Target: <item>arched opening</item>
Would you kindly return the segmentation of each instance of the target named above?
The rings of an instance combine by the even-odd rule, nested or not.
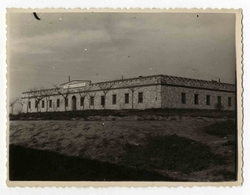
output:
[[[76,109],[76,97],[74,95],[72,98],[72,105],[71,103],[72,107],[72,111],[75,111]]]

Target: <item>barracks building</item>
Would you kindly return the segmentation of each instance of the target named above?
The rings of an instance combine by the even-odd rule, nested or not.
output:
[[[163,75],[156,75],[154,76],[142,76],[135,78],[116,80],[104,82],[93,83],[89,80],[74,80],[64,83],[57,87],[50,89],[32,90],[22,93],[22,99],[24,104],[23,108],[23,112],[49,112],[68,111],[97,109],[138,109],[161,108],[172,108],[195,109],[212,109],[235,110],[235,98],[236,92],[234,84],[230,84],[214,81],[210,81]]]

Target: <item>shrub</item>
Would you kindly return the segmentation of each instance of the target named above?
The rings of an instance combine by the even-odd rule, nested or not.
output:
[[[234,121],[232,120],[228,120],[223,122],[218,122],[209,126],[205,129],[205,132],[211,135],[219,136],[220,137],[224,137],[230,135],[235,135],[236,131],[236,125]]]
[[[184,137],[180,137],[174,134],[170,136],[164,136],[148,137],[147,145],[134,146],[129,144],[125,145],[126,152],[121,156],[122,163],[126,164],[126,165],[138,168],[155,169],[166,169],[176,171],[181,171],[184,173],[188,174],[195,171],[199,171],[204,169],[208,167],[210,163],[217,164],[223,164],[227,163],[225,157],[219,155],[215,155],[211,153],[210,148],[206,145]]]

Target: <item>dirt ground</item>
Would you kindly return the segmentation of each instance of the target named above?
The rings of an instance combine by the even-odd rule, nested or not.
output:
[[[204,128],[217,122],[226,121],[226,119],[215,119],[200,117],[193,118],[189,117],[184,117],[166,121],[83,121],[79,120],[65,121],[10,121],[9,140],[9,144],[47,151],[51,151],[68,156],[80,157],[85,159],[96,160],[109,163],[127,165],[123,161],[128,146],[137,147],[142,147],[146,145],[149,137],[157,137],[168,136],[176,134],[177,136],[187,138],[208,146],[213,154],[217,154],[227,158],[227,164],[216,165],[210,164],[202,170],[189,173],[183,173],[182,171],[157,168],[152,168],[155,172],[172,177],[178,180],[199,181],[220,181],[231,180],[231,176],[228,179],[227,175],[235,175],[235,152],[233,148],[225,144],[234,138],[232,136],[222,138],[205,133]],[[134,166],[129,164],[126,166]]]

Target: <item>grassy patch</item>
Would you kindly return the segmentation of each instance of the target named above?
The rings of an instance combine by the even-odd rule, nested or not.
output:
[[[179,178],[191,181],[224,181],[222,175],[215,176],[213,171],[217,171],[223,169],[234,172],[236,160],[237,151],[230,146],[234,144],[234,136],[230,135],[226,139],[215,136],[211,136],[205,133],[205,128],[209,125],[226,119],[219,119],[204,121],[197,118],[190,120],[185,120],[169,121],[108,121],[75,121],[71,120],[67,121],[10,121],[10,144],[18,145],[39,150],[47,150],[68,156],[74,156],[78,158],[90,159],[128,167],[134,170],[145,170],[162,174],[166,174],[173,178]],[[25,157],[17,152],[13,156],[17,155],[15,162],[20,165],[19,158],[26,161]],[[29,155],[30,164],[34,161],[33,157]],[[50,161],[49,157],[44,161]],[[35,163],[34,168],[38,165]],[[38,171],[41,168],[37,167]],[[179,118],[177,116],[172,118]],[[70,167],[74,168],[72,164]]]
[[[236,126],[234,121],[232,120],[226,120],[228,121],[220,122],[216,123],[209,126],[205,129],[205,132],[211,135],[215,135],[220,137],[224,137],[230,135],[235,135],[236,131]]]
[[[148,141],[146,145],[142,146],[136,146],[128,144],[124,146],[126,151],[121,157],[122,163],[132,167],[147,169],[166,169],[176,171],[181,171],[186,174],[196,171],[200,171],[208,167],[210,163],[217,164],[226,164],[226,158],[220,155],[215,155],[211,153],[210,148],[206,145],[184,137],[180,137],[174,134],[175,135],[167,136],[147,137]]]

